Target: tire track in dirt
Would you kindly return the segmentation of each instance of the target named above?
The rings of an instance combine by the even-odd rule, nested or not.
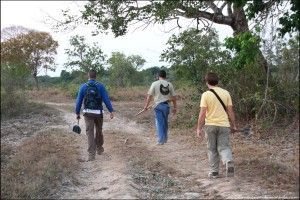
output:
[[[251,183],[241,177],[236,176],[232,178],[221,178],[211,180],[207,178],[208,168],[205,145],[201,144],[198,151],[194,151],[190,144],[187,143],[186,136],[174,137],[171,130],[168,143],[162,146],[157,146],[154,130],[149,130],[144,126],[126,118],[122,117],[122,113],[116,113],[115,119],[111,120],[104,114],[104,124],[103,128],[105,141],[104,145],[105,151],[102,156],[97,155],[95,161],[89,162],[85,162],[87,155],[87,144],[84,123],[82,119],[80,125],[82,129],[82,134],[78,135],[76,142],[80,150],[79,161],[82,163],[81,168],[76,171],[78,184],[66,185],[62,190],[62,198],[82,199],[87,198],[107,199],[111,198],[116,199],[151,198],[179,198],[184,199],[207,198],[227,198],[231,199],[250,198],[273,198],[272,191],[261,187],[255,183]],[[58,109],[63,113],[70,129],[76,122],[74,114],[61,108]]]

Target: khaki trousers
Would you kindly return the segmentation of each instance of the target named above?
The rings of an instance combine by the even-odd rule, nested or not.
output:
[[[221,159],[224,165],[225,164],[229,161],[233,161],[233,158],[229,140],[230,128],[226,127],[207,125],[205,125],[204,129],[207,142],[208,154],[208,158],[211,172],[219,172],[219,167],[220,157]]]
[[[84,116],[86,127],[86,132],[88,140],[88,148],[87,150],[90,156],[94,156],[96,152],[96,148],[101,148],[104,143],[103,135],[102,131],[103,121],[103,114],[98,115],[100,114],[85,113]],[[94,126],[96,129],[96,131],[94,131]]]

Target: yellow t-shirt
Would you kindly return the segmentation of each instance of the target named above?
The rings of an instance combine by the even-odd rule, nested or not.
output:
[[[230,127],[228,116],[222,105],[213,92],[209,91],[207,91],[203,93],[201,98],[200,107],[206,107],[207,109],[205,121],[205,125],[212,125],[226,127]],[[219,87],[215,87],[211,89],[213,89],[223,101],[226,107],[228,106],[232,106],[232,100],[230,95],[228,91],[223,89]]]
[[[159,103],[167,101],[171,99],[171,97],[175,96],[174,88],[173,85],[169,82],[165,80],[158,80],[154,82],[153,82],[147,94],[150,95],[152,95],[154,99],[154,107],[156,107]],[[169,88],[169,94],[165,95],[163,95],[160,91],[160,86],[162,85]]]

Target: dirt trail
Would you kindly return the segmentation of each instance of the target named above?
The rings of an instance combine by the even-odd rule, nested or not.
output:
[[[103,127],[105,143],[104,145],[105,151],[102,156],[97,155],[95,161],[90,162],[86,162],[87,154],[87,142],[85,132],[84,120],[79,121],[82,130],[82,134],[78,135],[76,142],[80,151],[79,160],[82,164],[76,173],[79,184],[75,185],[67,185],[62,188],[61,197],[64,198],[79,199],[94,198],[100,199],[104,198],[109,199],[158,198],[179,198],[183,199],[208,198],[229,198],[229,199],[273,197],[274,193],[269,189],[260,187],[257,183],[252,183],[240,177],[228,178],[224,177],[213,180],[207,179],[208,167],[206,152],[206,148],[203,143],[198,152],[192,149],[185,136],[175,137],[170,131],[168,143],[162,146],[156,146],[156,138],[152,129],[150,131],[144,126],[124,117],[119,111],[113,120],[108,119],[108,115],[104,115],[104,127]],[[72,125],[76,124],[75,115],[62,107],[59,108],[68,124],[70,132]],[[293,194],[285,194],[280,197],[290,196]]]

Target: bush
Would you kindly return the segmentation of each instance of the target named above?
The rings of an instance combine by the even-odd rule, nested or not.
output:
[[[10,118],[14,116],[16,116],[20,114],[26,110],[26,104],[28,103],[27,101],[22,94],[18,93],[8,93],[1,89],[1,119]]]

